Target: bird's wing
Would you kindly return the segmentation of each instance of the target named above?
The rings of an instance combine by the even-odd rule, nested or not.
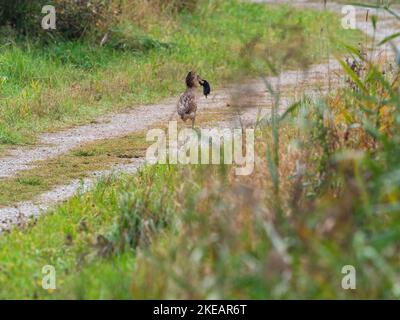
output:
[[[196,111],[197,107],[195,96],[190,94],[183,94],[180,98],[178,103],[177,110],[179,115],[188,114],[192,112]]]

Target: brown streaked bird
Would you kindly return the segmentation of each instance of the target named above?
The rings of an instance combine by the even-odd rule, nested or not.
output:
[[[197,108],[196,89],[199,85],[203,85],[204,81],[200,77],[195,71],[190,71],[186,77],[186,84],[187,88],[185,92],[180,96],[177,106],[177,110],[178,114],[185,123],[189,118],[192,122],[192,128],[194,126],[196,115]]]

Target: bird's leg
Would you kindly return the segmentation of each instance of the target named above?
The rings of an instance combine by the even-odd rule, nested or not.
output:
[[[192,119],[192,130],[194,128],[195,120],[195,116],[193,116]]]

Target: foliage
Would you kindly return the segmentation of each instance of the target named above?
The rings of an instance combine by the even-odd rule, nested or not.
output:
[[[79,0],[75,1],[65,0],[55,0],[50,3],[56,8],[57,26],[57,31],[45,31],[41,29],[41,21],[44,15],[41,11],[43,6],[49,4],[46,0],[18,0],[12,1],[0,0],[0,26],[9,26],[18,32],[23,35],[40,36],[45,39],[50,40],[54,38],[54,35],[60,36],[64,39],[78,39],[84,36],[103,35],[109,29],[116,25],[125,11],[134,10],[147,6],[152,7],[154,11],[163,11],[174,12],[191,11],[195,10],[197,4],[197,0],[175,0],[166,2],[158,0],[142,1],[144,0]]]

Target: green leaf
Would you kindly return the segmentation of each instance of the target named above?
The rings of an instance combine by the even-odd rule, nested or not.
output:
[[[281,115],[278,121],[280,122],[284,120],[288,115],[292,113],[296,110],[297,110],[301,103],[300,101],[294,103],[289,107],[287,108],[285,112]]]
[[[339,41],[337,41],[338,44],[362,60],[365,60],[364,56],[361,54],[360,50],[343,42]]]
[[[400,32],[393,34],[383,39],[379,44],[379,46],[380,46],[388,42],[389,42],[394,39],[400,36]]]
[[[395,12],[394,11],[387,7],[385,7],[385,10],[395,17],[396,19],[400,20],[400,16]]]

